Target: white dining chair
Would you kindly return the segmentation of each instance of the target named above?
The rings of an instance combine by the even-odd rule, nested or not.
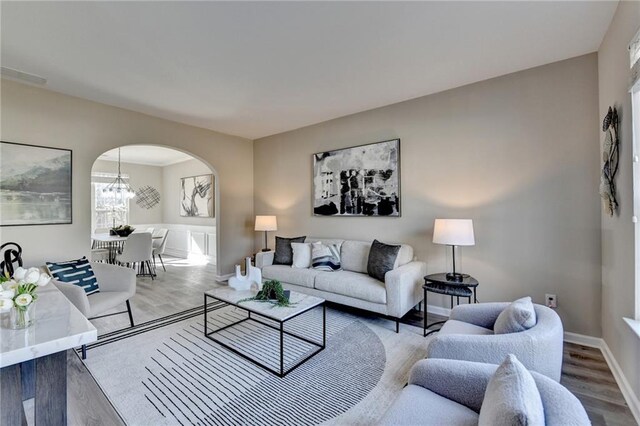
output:
[[[116,262],[122,265],[131,266],[135,269],[137,264],[139,268],[138,273],[139,276],[149,276],[154,280],[155,274],[151,264],[152,258],[152,235],[149,233],[143,232],[145,233],[132,233],[127,239],[124,245],[122,252],[116,256]]]
[[[169,232],[167,229],[161,228],[156,231],[153,236],[154,237],[153,242],[153,250],[152,252],[154,268],[156,263],[155,256],[156,258],[156,254],[160,260],[162,266],[164,271],[167,272],[161,256],[164,254],[166,246],[168,233]]]

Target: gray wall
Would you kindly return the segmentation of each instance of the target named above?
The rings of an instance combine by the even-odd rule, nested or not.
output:
[[[161,196],[161,203],[150,209],[146,209],[137,205],[136,198],[131,199],[129,210],[129,224],[138,224],[161,223],[163,218],[163,204],[165,196],[163,188],[163,167],[145,165],[122,162],[121,167],[122,173],[128,175],[130,183],[136,192],[140,188],[147,185],[151,186],[158,190]],[[117,162],[101,160],[96,160],[92,168],[92,172],[113,173],[117,173]]]
[[[119,146],[144,144],[164,146],[187,152],[213,167],[218,177],[218,260],[218,274],[232,273],[234,264],[252,251],[254,233],[250,225],[253,214],[253,184],[252,141],[93,102],[2,79],[0,83],[2,93],[0,111],[2,118],[2,140],[73,149],[73,224],[69,225],[6,227],[0,228],[2,241],[17,241],[23,246],[25,262],[29,265],[37,265],[46,260],[60,260],[86,255],[90,247],[90,174],[93,163],[104,152]]]
[[[163,223],[194,225],[215,226],[216,222],[215,218],[185,217],[180,216],[179,205],[180,207],[180,192],[181,178],[211,173],[210,169],[204,164],[197,160],[190,160],[163,167],[162,172],[162,178],[164,190],[163,215]],[[215,207],[215,198],[214,200],[214,209]]]
[[[596,54],[590,54],[409,101],[357,114],[254,141],[254,196],[255,214],[276,214],[280,231],[269,234],[322,236],[410,243],[415,248],[417,257],[428,262],[429,273],[447,269],[445,248],[431,243],[434,218],[473,218],[476,232],[477,246],[464,249],[462,270],[479,278],[479,301],[509,300],[530,294],[536,302],[543,303],[545,293],[557,293],[560,314],[568,331],[600,337],[601,250],[598,149],[598,82]],[[311,203],[312,153],[378,141],[401,137],[402,171],[402,218],[333,218],[313,217]],[[254,249],[263,246],[256,232]]]
[[[640,3],[623,1],[619,4],[611,24],[598,52],[599,98],[600,120],[604,117],[609,106],[615,105],[621,117],[620,136],[621,140],[620,155],[620,166],[617,179],[618,197],[620,208],[619,215],[611,217],[602,210],[602,320],[603,336],[634,391],[637,398],[640,393],[640,340],[623,321],[623,317],[634,318],[635,286],[636,280],[634,276],[635,267],[634,226],[631,220],[633,212],[632,125],[631,96],[628,89],[629,77],[629,59],[628,44],[640,27]]]

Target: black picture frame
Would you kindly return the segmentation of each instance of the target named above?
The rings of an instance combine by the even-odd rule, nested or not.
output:
[[[400,138],[387,140],[314,153],[312,156],[311,209],[313,216],[320,217],[390,217],[394,218],[402,216],[401,177],[401,159]],[[379,159],[375,160],[371,167],[367,167],[367,156],[383,153],[388,149],[389,163],[384,171],[380,167]],[[380,182],[384,181],[385,190],[393,192],[380,196],[376,205],[366,201],[375,198],[377,194],[373,185],[374,180]],[[344,164],[336,167],[321,164],[331,157],[340,161],[339,157],[344,157],[346,162],[353,161],[359,164]],[[348,180],[356,180],[361,179],[355,191]],[[351,201],[345,201],[343,197],[348,193]],[[321,172],[322,167],[331,171]],[[348,170],[349,176],[343,175]],[[331,193],[326,194],[328,187]]]
[[[72,149],[5,141],[0,141],[1,160],[3,165],[0,171],[0,196],[2,200],[0,211],[0,227],[17,226],[62,225],[73,225],[73,153]],[[19,203],[12,203],[17,198],[21,199],[20,204],[33,204],[33,209],[27,212],[35,215],[28,215],[23,219],[16,218],[16,214],[10,210]],[[29,169],[20,169],[20,158],[16,158],[15,148],[23,147],[28,153],[17,153],[27,156],[33,164]],[[44,150],[40,153],[46,157],[39,162],[40,158],[36,150]],[[48,209],[42,211],[42,206],[52,204]],[[48,151],[56,151],[61,153],[57,156]],[[28,186],[30,190],[18,189]],[[58,218],[51,216],[58,212]],[[56,169],[55,162],[61,163]],[[48,163],[52,159],[57,161]],[[41,210],[37,211],[38,205]]]

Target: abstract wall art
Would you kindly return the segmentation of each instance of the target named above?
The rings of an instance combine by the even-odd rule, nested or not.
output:
[[[186,217],[214,217],[214,194],[213,175],[209,174],[196,176],[181,178],[180,211],[180,215]]]
[[[313,211],[315,216],[371,216],[394,217],[400,216],[400,139],[386,141],[337,150],[313,154]]]
[[[0,226],[72,224],[72,150],[45,147],[2,141],[0,145]]]
[[[151,186],[147,185],[140,188],[136,191],[136,204],[140,207],[149,210],[160,204],[161,196],[158,190]]]
[[[611,216],[618,211],[618,203],[617,199],[615,178],[619,167],[619,151],[618,122],[618,116],[616,108],[609,107],[608,112],[603,121],[602,130],[605,134],[603,146],[603,163],[600,186],[600,193],[605,211]]]

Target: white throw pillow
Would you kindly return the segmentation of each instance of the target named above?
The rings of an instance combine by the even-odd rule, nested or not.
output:
[[[513,302],[502,311],[497,318],[494,324],[494,334],[503,334],[520,332],[525,331],[535,326],[537,320],[534,306],[530,297],[524,297]]]
[[[298,268],[303,269],[311,267],[311,256],[312,252],[310,243],[290,243],[293,251],[293,257],[292,268]]]
[[[340,256],[340,245],[334,244],[324,244],[321,242],[314,242],[312,245],[312,267],[317,270],[331,272],[340,271],[342,270]]]

